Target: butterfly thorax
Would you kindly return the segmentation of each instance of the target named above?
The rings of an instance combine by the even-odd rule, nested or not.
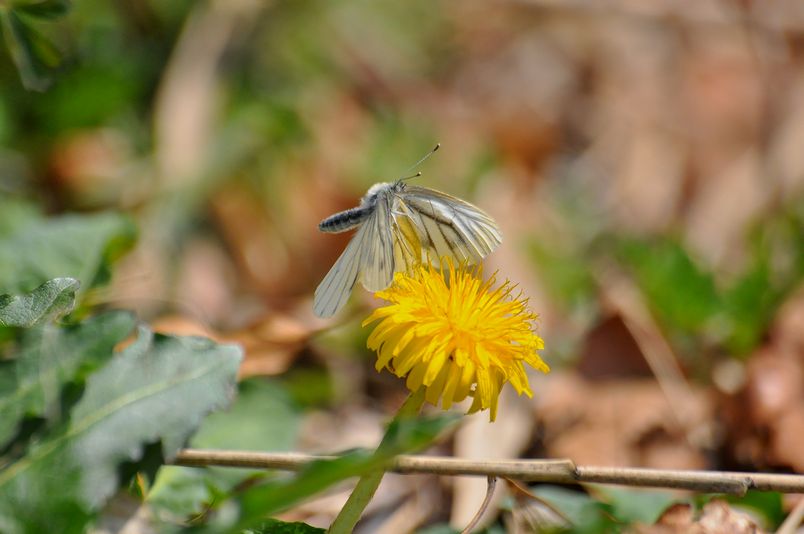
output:
[[[379,183],[372,185],[361,200],[360,207],[375,207],[379,198],[391,194],[397,193],[403,190],[405,186],[404,182],[398,181],[394,182],[387,182]]]

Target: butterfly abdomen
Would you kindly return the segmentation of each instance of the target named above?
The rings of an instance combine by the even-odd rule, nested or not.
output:
[[[349,230],[357,226],[369,217],[375,206],[362,206],[347,210],[331,215],[319,223],[319,228],[322,232],[331,233],[337,233]]]

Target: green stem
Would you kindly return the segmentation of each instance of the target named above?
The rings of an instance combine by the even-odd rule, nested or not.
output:
[[[328,530],[328,534],[348,534],[352,533],[364,510],[375,493],[385,473],[382,468],[362,476],[342,509]],[[388,428],[393,428],[398,421],[417,416],[424,402],[425,387],[410,394],[400,408]],[[391,432],[387,431],[377,449],[377,453],[384,453],[393,439]]]

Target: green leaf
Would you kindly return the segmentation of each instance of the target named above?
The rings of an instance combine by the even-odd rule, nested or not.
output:
[[[591,273],[588,258],[585,258],[581,251],[563,250],[555,246],[547,246],[537,241],[532,241],[529,251],[539,273],[545,282],[545,286],[559,303],[572,310],[588,307],[595,297],[596,288],[594,279]]]
[[[254,379],[240,383],[238,398],[228,411],[210,415],[193,438],[192,445],[199,448],[215,448],[241,450],[284,451],[290,450],[295,446],[300,422],[298,409],[294,406],[287,392],[278,382]]]
[[[72,311],[75,300],[75,294],[81,284],[77,280],[70,278],[56,278],[43,284],[29,294],[20,296],[0,295],[0,326],[21,327],[31,327],[38,323],[62,316]]]
[[[314,527],[302,522],[286,522],[275,519],[268,519],[256,528],[244,530],[244,534],[325,534],[325,529]]]
[[[0,525],[13,525],[20,531],[53,532],[62,531],[65,509],[87,517],[108,499],[119,486],[118,467],[125,462],[139,461],[146,445],[160,441],[164,458],[171,459],[206,414],[227,404],[233,391],[241,350],[233,345],[218,345],[207,339],[157,336],[142,326],[138,340],[88,379],[83,396],[71,411],[69,424],[33,445],[24,457],[8,465],[0,474]]]
[[[69,10],[71,6],[70,0],[13,0],[11,5],[13,9],[19,12],[35,18],[52,19],[65,15]]]
[[[783,500],[783,494],[776,492],[765,492],[752,490],[741,496],[718,496],[718,498],[723,498],[732,504],[738,507],[750,509],[762,515],[766,521],[766,528],[772,531],[776,530],[782,523],[786,516]]]
[[[203,423],[191,440],[189,445],[198,448],[241,450],[284,451],[293,449],[296,443],[300,421],[300,413],[281,384],[275,381],[251,380],[240,383],[237,398],[229,410],[225,412],[211,414]],[[162,466],[147,497],[148,502],[157,513],[164,511],[182,518],[201,513],[204,504],[211,502],[216,494],[225,494],[248,478],[264,474],[265,470],[235,469],[216,467],[203,468],[171,466]]]
[[[728,348],[738,355],[748,355],[762,341],[781,304],[804,281],[804,219],[791,210],[783,210],[760,222],[749,234],[750,263],[746,271],[723,292],[724,310],[725,341]]]
[[[131,333],[135,323],[133,315],[127,312],[117,311],[103,314],[89,319],[75,326],[62,327],[47,325],[25,332],[13,361],[4,368],[0,368],[0,410],[0,447],[4,446],[13,436],[21,419],[27,416],[53,418],[60,399],[60,391],[66,383],[73,381],[103,364],[112,356],[114,347]]]
[[[60,62],[60,54],[49,40],[22,18],[15,10],[0,6],[0,22],[8,49],[13,60],[18,69],[21,80],[26,89],[38,91],[44,91],[51,83],[49,72]]]
[[[614,532],[618,531],[616,523],[610,515],[607,506],[593,499],[584,493],[556,486],[543,485],[532,489],[533,493],[555,508],[568,520],[572,523],[572,532],[583,533]]]
[[[0,238],[0,290],[4,293],[24,293],[32,290],[48,280],[59,277],[72,277],[82,282],[79,296],[91,287],[109,279],[109,263],[118,257],[133,244],[136,232],[131,222],[121,215],[109,213],[96,215],[70,215],[48,219],[26,225],[17,232]]]
[[[667,328],[689,334],[697,334],[703,332],[708,324],[721,308],[721,302],[717,292],[712,274],[699,268],[683,247],[676,241],[668,239],[657,242],[625,241],[620,248],[620,257],[634,272],[636,279],[652,310]]]
[[[737,355],[745,355],[758,345],[765,333],[779,305],[784,294],[773,286],[769,266],[763,263],[757,265],[746,273],[731,286],[723,292],[724,314],[728,331],[726,342],[730,350]]]
[[[19,231],[27,225],[42,219],[41,208],[30,202],[22,199],[3,195],[0,199],[0,239],[15,232]]]
[[[631,523],[638,522],[650,525],[654,524],[668,507],[678,501],[677,497],[666,491],[662,491],[642,489],[634,489],[610,486],[596,485],[590,485],[590,490],[596,497],[610,505],[613,516],[624,523]]]

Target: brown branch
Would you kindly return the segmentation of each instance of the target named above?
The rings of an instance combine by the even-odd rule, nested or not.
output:
[[[470,460],[446,457],[403,455],[395,458],[387,470],[399,473],[425,473],[452,476],[478,476],[510,478],[525,481],[569,484],[588,483],[601,483],[645,487],[685,489],[701,492],[743,494],[750,489],[788,493],[804,493],[804,475],[657,469],[577,466],[570,460]],[[336,459],[338,456],[322,456],[297,453],[270,453],[235,451],[186,449],[179,452],[173,464],[187,466],[220,466],[274,469],[298,471],[314,460]]]

